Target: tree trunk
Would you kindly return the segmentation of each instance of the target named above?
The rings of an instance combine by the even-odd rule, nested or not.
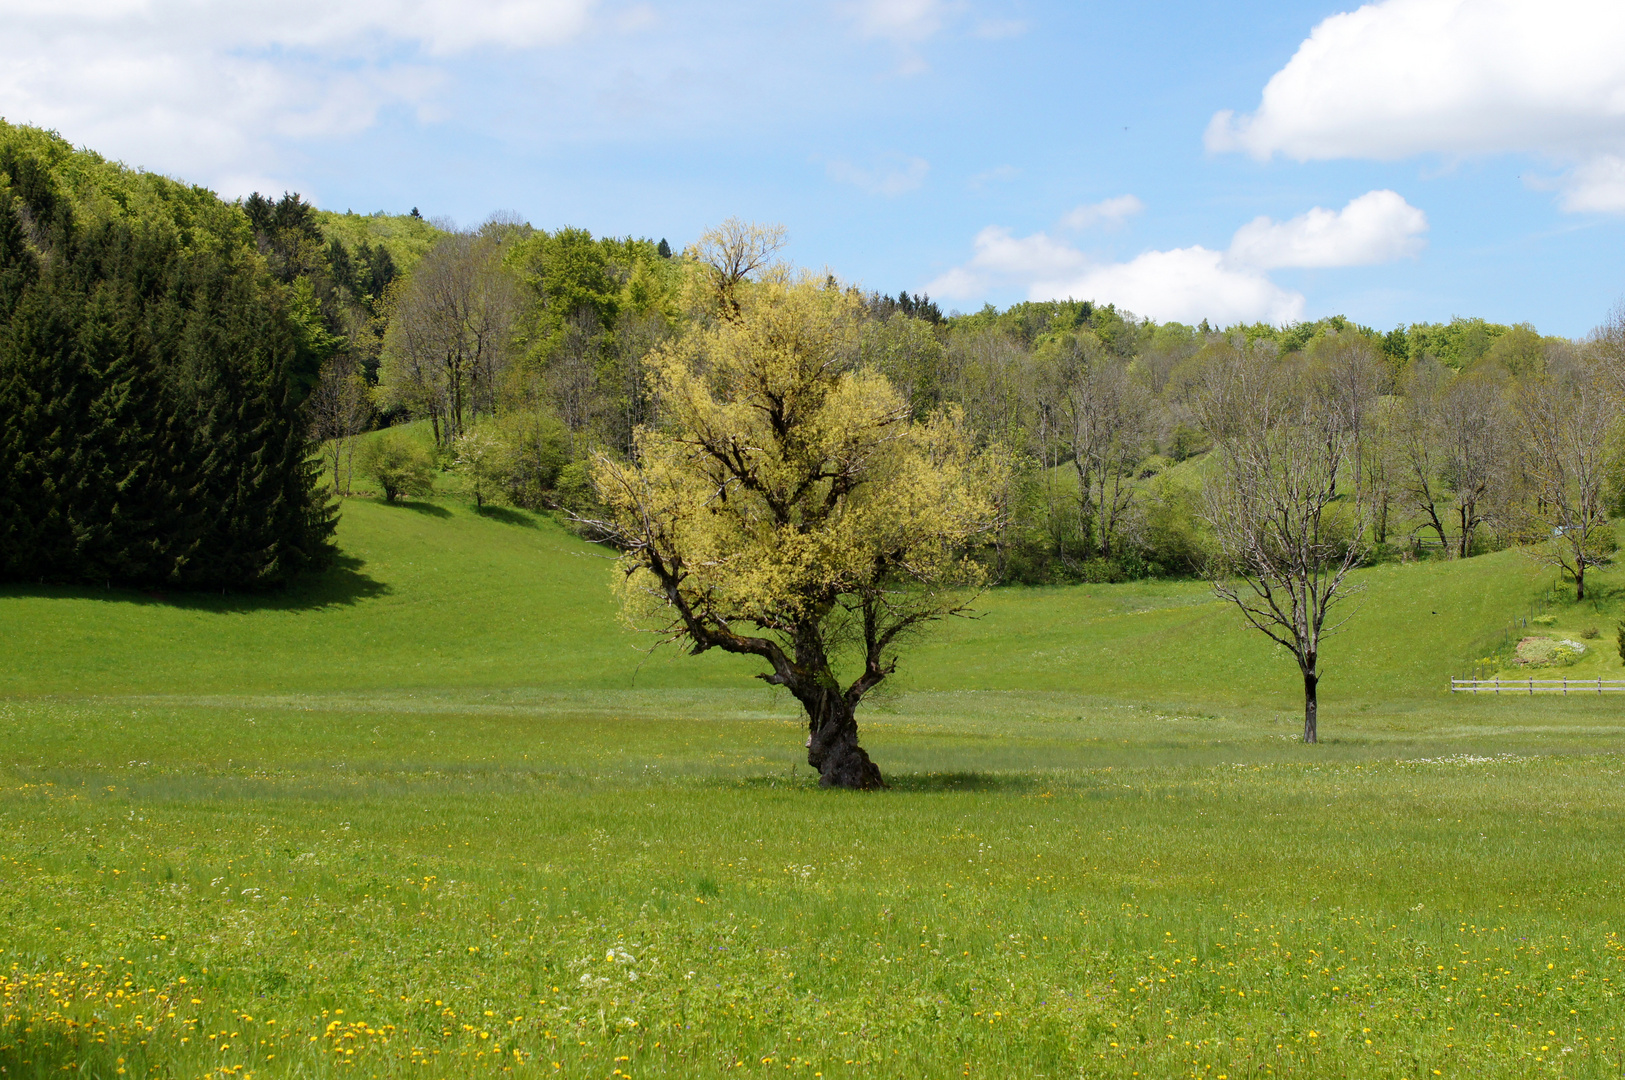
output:
[[[872,790],[886,787],[879,770],[859,744],[854,709],[837,689],[820,685],[801,690],[791,688],[809,715],[808,764],[820,773],[820,786],[861,790]]]
[[[1584,589],[1584,581],[1585,563],[1583,559],[1577,561],[1577,567],[1575,572],[1575,576],[1577,591],[1577,602],[1585,600]]]
[[[1318,716],[1318,701],[1317,697],[1318,675],[1313,669],[1303,672],[1305,699],[1305,708],[1304,743],[1313,744],[1318,742],[1317,722]]]

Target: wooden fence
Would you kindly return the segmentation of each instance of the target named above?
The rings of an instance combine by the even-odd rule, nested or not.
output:
[[[1600,678],[1592,680],[1559,679],[1469,679],[1451,678],[1451,692],[1532,694],[1539,693],[1592,693],[1625,692],[1625,680],[1605,680]]]

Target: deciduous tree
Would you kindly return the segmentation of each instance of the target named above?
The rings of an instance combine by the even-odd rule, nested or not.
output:
[[[629,618],[699,652],[714,648],[757,658],[767,668],[757,677],[788,689],[809,717],[808,760],[826,786],[867,789],[884,786],[880,772],[859,744],[856,711],[865,695],[895,671],[897,649],[910,634],[964,607],[983,575],[962,549],[995,524],[999,510],[985,493],[998,486],[956,415],[913,421],[908,402],[878,373],[855,365],[861,311],[856,297],[838,288],[773,280],[736,289],[737,315],[690,331],[650,357],[651,390],[662,405],[663,423],[640,432],[630,464],[600,455],[592,479],[609,515],[593,524],[621,548],[623,606]]]
[[[1522,453],[1521,470],[1534,498],[1527,510],[1527,531],[1537,541],[1525,550],[1569,574],[1575,580],[1577,599],[1585,599],[1585,571],[1604,562],[1614,542],[1603,495],[1614,449],[1610,439],[1620,414],[1609,382],[1607,370],[1594,356],[1571,347],[1555,346],[1549,349],[1543,373],[1522,383],[1514,407]]]
[[[1332,609],[1354,592],[1347,578],[1364,553],[1365,513],[1358,497],[1338,494],[1337,478],[1352,468],[1355,443],[1353,431],[1316,392],[1316,381],[1267,354],[1234,345],[1215,357],[1195,406],[1219,450],[1218,467],[1205,486],[1205,513],[1218,546],[1210,570],[1216,593],[1236,606],[1250,625],[1290,652],[1299,667],[1305,694],[1304,742],[1318,742],[1318,691],[1322,639],[1337,628],[1326,621]]]

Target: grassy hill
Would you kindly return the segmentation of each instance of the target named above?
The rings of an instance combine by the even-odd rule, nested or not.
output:
[[[481,514],[454,498],[392,505],[355,498],[346,502],[338,538],[345,556],[338,571],[280,594],[219,596],[10,586],[0,591],[0,693],[286,692],[433,687],[605,689],[750,686],[751,661],[712,654],[693,659],[669,648],[646,656],[653,639],[620,626],[610,591],[610,553],[578,540],[547,517],[505,508]],[[995,589],[980,597],[978,618],[941,625],[905,652],[895,687],[910,691],[1060,691],[1135,701],[1296,708],[1296,671],[1288,655],[1251,630],[1201,582],[1158,581],[1109,586]],[[1513,551],[1463,561],[1382,565],[1359,575],[1365,591],[1347,606],[1348,623],[1325,649],[1327,708],[1400,707],[1439,699],[1450,679],[1500,644],[1509,622],[1560,596],[1551,573]],[[1592,625],[1611,631],[1616,608],[1616,572],[1600,573],[1593,599],[1579,607],[1556,600],[1566,626]],[[1574,670],[1579,677],[1625,674],[1606,639]]]
[[[799,754],[805,730],[792,704],[753,681],[742,659],[640,653],[644,640],[616,624],[604,555],[539,516],[504,510],[479,515],[452,497],[398,506],[350,499],[339,532],[344,564],[324,579],[262,598],[12,587],[0,592],[0,1067],[7,1076],[223,1077],[706,1076],[753,1072],[820,1077],[1619,1076],[1625,1036],[1618,849],[1625,722],[1616,698],[1451,697],[1447,678],[1504,641],[1511,620],[1544,610],[1559,631],[1605,630],[1581,664],[1619,674],[1609,641],[1620,579],[1599,574],[1596,602],[1553,600],[1551,575],[1515,554],[1368,570],[1359,609],[1328,649],[1320,747],[1299,744],[1296,670],[1194,581],[992,591],[979,618],[947,625],[905,654],[903,676],[861,713],[866,742],[895,788],[874,795],[819,791]]]

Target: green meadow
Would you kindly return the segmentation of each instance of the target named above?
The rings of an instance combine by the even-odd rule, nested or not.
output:
[[[1552,632],[1587,642],[1572,678],[1625,678],[1612,638],[1625,601],[1625,572],[1602,571],[1584,605],[1518,552],[1373,568],[1325,655],[1320,746],[1299,743],[1301,692],[1293,663],[1193,581],[991,591],[962,619],[910,643],[896,677],[860,713],[865,743],[893,787],[874,795],[820,790],[800,754],[805,732],[793,703],[754,680],[747,660],[667,651],[616,622],[607,558],[545,517],[439,499],[393,506],[357,498],[344,504],[339,568],[284,593],[249,597],[10,586],[0,591],[0,1076],[11,1077],[791,1076],[800,1077],[1617,1077],[1625,1070],[1624,697],[1450,694],[1451,676],[1506,668],[1527,617],[1552,614]]]

